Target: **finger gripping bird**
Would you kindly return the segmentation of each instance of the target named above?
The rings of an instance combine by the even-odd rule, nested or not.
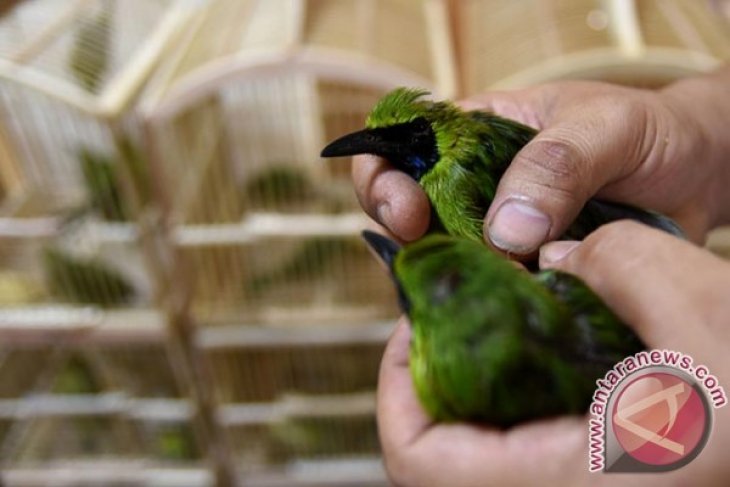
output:
[[[582,281],[571,275],[555,271],[546,271],[534,275],[522,270],[478,242],[442,234],[431,234],[402,248],[392,241],[378,234],[366,231],[363,236],[371,247],[389,267],[397,288],[401,306],[410,318],[412,333],[410,349],[410,369],[417,394],[425,410],[435,421],[474,421],[506,428],[520,422],[563,414],[583,413],[587,411],[597,380],[615,363],[644,348],[639,340],[601,301]]]
[[[449,101],[432,101],[424,98],[428,93],[419,89],[399,88],[389,93],[379,101],[368,116],[365,129],[342,137],[329,144],[321,153],[322,157],[336,157],[368,153],[385,158],[396,168],[411,176],[425,191],[433,207],[432,229],[444,230],[450,234],[483,242],[483,219],[494,197],[498,183],[514,157],[537,133],[535,129],[491,113],[479,111],[464,111]],[[620,219],[634,219],[677,235],[683,235],[681,230],[671,219],[655,213],[620,204],[592,199],[588,202],[562,237],[580,240],[599,226]]]

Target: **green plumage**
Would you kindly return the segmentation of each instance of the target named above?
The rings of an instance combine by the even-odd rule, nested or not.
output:
[[[264,170],[247,179],[240,189],[242,207],[250,211],[283,211],[291,213],[316,211],[326,213],[340,213],[346,209],[348,204],[348,199],[344,197],[335,185],[324,186],[317,185],[305,168],[294,164],[273,162]]]
[[[294,205],[302,205],[313,199],[316,195],[316,187],[308,176],[302,169],[292,165],[276,164],[267,171],[257,175],[246,182],[242,192],[250,206],[256,209],[263,208],[275,201],[284,197]]]
[[[521,270],[480,244],[467,239],[435,234],[406,246],[392,257],[392,271],[412,326],[410,368],[417,393],[425,409],[437,421],[467,420],[505,427],[527,420],[586,411],[597,380],[616,362],[642,349],[642,343],[592,292],[575,277],[554,270],[533,275]]]
[[[195,460],[199,455],[194,437],[189,427],[184,424],[173,423],[160,427],[155,436],[155,440],[152,444],[155,456],[166,460],[177,461],[181,462]]]
[[[246,290],[254,295],[258,295],[269,290],[273,286],[302,279],[309,280],[318,278],[327,273],[335,266],[345,260],[353,260],[367,254],[361,243],[350,238],[324,237],[312,237],[302,241],[300,246],[291,255],[278,265],[255,276],[246,283]]]
[[[116,151],[105,153],[82,147],[78,150],[78,157],[84,184],[88,195],[88,203],[68,216],[69,220],[85,215],[87,211],[92,210],[106,221],[115,222],[129,221],[135,214],[136,205],[143,206],[149,202],[152,194],[148,164],[143,154],[128,136],[122,134],[114,138]]]
[[[84,182],[89,196],[89,207],[96,211],[107,221],[125,221],[129,219],[124,202],[117,168],[113,159],[103,154],[83,148],[79,152],[79,158]]]
[[[74,257],[54,248],[49,247],[44,250],[43,261],[47,284],[53,294],[67,301],[83,304],[94,304],[104,307],[116,306],[127,303],[131,300],[134,294],[134,288],[119,272],[109,267],[101,261]]]
[[[125,168],[135,195],[138,205],[143,206],[151,200],[152,192],[151,175],[149,169],[149,165],[143,152],[133,141],[127,134],[120,134],[115,137],[115,144],[117,155],[116,163]],[[116,171],[117,184],[121,187],[121,175],[122,169]]]
[[[52,391],[56,394],[92,394],[99,393],[102,389],[100,382],[89,363],[80,355],[73,355],[64,365],[56,378]]]
[[[504,119],[481,112],[463,112],[449,102],[433,102],[421,99],[428,93],[418,90],[398,89],[381,99],[372,111],[365,124],[369,128],[387,127],[425,117],[434,132],[436,145],[439,156],[432,168],[421,177],[419,182],[428,196],[441,223],[448,233],[483,241],[482,227],[484,215],[494,196],[499,179],[516,153],[534,136],[534,130],[517,123],[506,123]]]
[[[423,98],[428,92],[400,87],[389,93],[378,102],[368,117],[365,130],[339,138],[323,150],[322,157],[331,157],[370,153],[386,158],[392,165],[412,176],[422,186],[432,205],[436,221],[432,221],[432,228],[483,242],[483,219],[493,199],[500,179],[516,154],[537,134],[536,130],[520,123],[489,113],[477,111],[463,111],[449,101],[434,102]],[[619,219],[634,219],[677,235],[682,235],[681,229],[671,220],[659,214],[615,203],[590,200],[562,237],[572,239],[581,239],[601,225]]]

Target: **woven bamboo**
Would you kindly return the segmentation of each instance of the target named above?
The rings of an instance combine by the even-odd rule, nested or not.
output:
[[[445,2],[284,0],[266,1],[213,1],[145,91],[142,103],[154,171],[164,183],[163,201],[177,248],[176,260],[187,269],[186,279],[195,289],[188,292],[195,319],[203,324],[312,321],[365,320],[394,316],[386,277],[373,264],[356,235],[365,223],[351,189],[347,161],[322,161],[316,156],[327,140],[361,126],[368,111],[382,93],[400,84],[422,86],[442,95],[452,95],[456,84]],[[348,26],[342,19],[352,19],[357,27]]]
[[[374,397],[379,359],[397,313],[391,282],[366,251],[357,234],[367,224],[352,191],[347,160],[322,161],[317,154],[326,141],[359,128],[380,95],[399,85],[426,87],[436,98],[464,96],[495,87],[513,87],[565,77],[595,78],[651,87],[710,68],[729,58],[727,3],[680,0],[605,1],[551,0],[15,0],[0,6],[0,463],[2,485],[268,485],[388,485],[380,462],[374,420]],[[721,230],[710,237],[709,247],[730,256],[730,238]]]
[[[0,10],[0,287],[0,331],[2,335],[0,355],[2,439],[0,454],[3,471],[28,469],[42,477],[42,469],[80,465],[107,464],[118,472],[117,462],[148,462],[151,457],[162,463],[183,441],[150,418],[138,414],[140,401],[177,401],[188,396],[181,361],[171,359],[176,347],[164,342],[164,288],[154,266],[154,252],[150,251],[148,204],[152,199],[148,167],[141,146],[141,126],[133,108],[138,95],[151,73],[201,6],[189,1],[163,0],[40,0],[4,2]],[[186,448],[191,465],[200,465],[199,447]],[[188,428],[192,416],[175,419]],[[12,483],[4,476],[1,483]]]
[[[727,2],[687,0],[594,0],[527,0],[511,2],[496,0],[452,0],[458,57],[460,65],[462,93],[466,95],[492,88],[512,88],[563,78],[599,79],[644,86],[658,86],[682,76],[708,70],[730,59],[730,27],[726,14]]]

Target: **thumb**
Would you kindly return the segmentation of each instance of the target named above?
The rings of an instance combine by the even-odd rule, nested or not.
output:
[[[587,200],[607,184],[629,174],[639,164],[644,138],[643,130],[639,128],[629,129],[624,119],[619,123],[610,116],[581,113],[553,123],[541,132],[518,153],[500,181],[494,200],[486,216],[485,237],[498,249],[517,255],[531,254],[544,242],[558,238],[574,220]]]
[[[727,309],[723,295],[728,284],[728,264],[717,257],[687,242],[635,222],[619,221],[599,228],[582,242],[553,242],[541,247],[540,264],[542,268],[550,267],[576,275],[585,281],[623,321],[631,326],[649,347],[664,348],[705,355],[708,343],[716,343],[719,335],[728,335],[727,326],[717,326],[728,319],[721,313]]]

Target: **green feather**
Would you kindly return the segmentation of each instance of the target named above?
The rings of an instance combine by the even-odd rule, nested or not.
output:
[[[325,237],[313,237],[304,240],[294,253],[278,265],[255,276],[246,283],[246,289],[254,295],[260,295],[275,286],[291,281],[301,279],[311,280],[316,279],[330,272],[332,268],[345,260],[351,260],[359,258],[366,254],[365,249],[361,243],[351,238]]]
[[[155,444],[155,454],[165,460],[184,461],[194,460],[198,457],[198,453],[194,437],[189,427],[184,424],[173,424],[171,425],[166,425],[157,432]]]
[[[144,205],[150,201],[152,196],[151,177],[147,160],[143,152],[137,147],[129,136],[123,134],[115,138],[115,143],[118,156],[117,160],[120,165],[124,164],[128,173],[131,184],[134,189],[140,205]]]
[[[317,195],[317,189],[309,176],[303,169],[293,165],[281,164],[273,164],[270,168],[255,175],[245,182],[241,190],[244,206],[254,210],[269,210],[276,209],[276,205],[284,201],[290,206],[297,208],[306,207]]]
[[[64,365],[55,380],[52,392],[58,394],[92,394],[99,393],[102,388],[89,363],[79,355],[73,355]]]
[[[563,414],[577,414],[586,412],[597,380],[617,361],[642,349],[641,342],[578,278],[553,271],[532,275],[519,269],[479,243],[466,239],[434,234],[408,245],[395,255],[392,270],[407,306],[412,328],[410,367],[416,391],[424,407],[435,421],[467,420],[505,427],[524,421]]]
[[[124,221],[128,220],[117,169],[114,161],[109,157],[82,147],[78,154],[81,166],[83,179],[88,193],[90,207],[97,211],[103,218],[109,221]]]
[[[248,210],[267,211],[306,212],[313,210],[328,213],[340,213],[346,209],[348,201],[337,192],[337,187],[333,185],[328,186],[318,185],[303,167],[290,163],[272,162],[266,169],[257,173],[245,181],[239,190],[242,200],[242,206]]]
[[[97,259],[89,259],[74,257],[52,247],[47,247],[44,252],[43,261],[47,284],[53,294],[67,301],[83,304],[94,304],[105,307],[115,306],[128,303],[134,295],[134,287],[118,272]]]

